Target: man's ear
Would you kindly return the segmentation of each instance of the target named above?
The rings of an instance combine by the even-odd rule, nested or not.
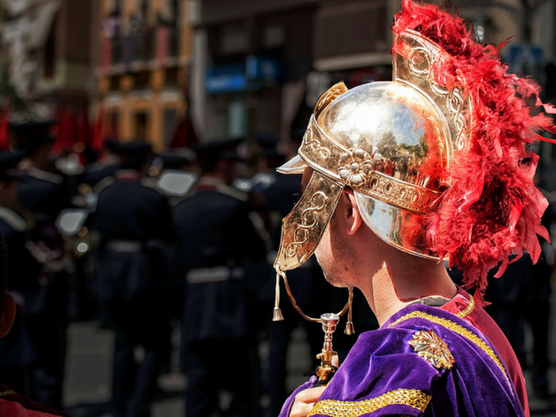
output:
[[[0,338],[5,337],[10,330],[13,324],[15,318],[16,312],[16,304],[14,299],[11,294],[5,293],[3,296],[3,309],[0,316]]]
[[[359,229],[362,224],[362,218],[358,208],[355,196],[353,190],[349,188],[344,190],[342,194],[342,198],[345,204],[345,212],[347,224],[347,233],[350,235],[354,235]]]

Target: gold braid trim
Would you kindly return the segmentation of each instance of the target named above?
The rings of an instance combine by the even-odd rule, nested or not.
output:
[[[450,320],[435,316],[419,311],[415,311],[401,317],[397,320],[389,325],[389,328],[399,323],[412,318],[421,318],[440,325],[462,336],[480,348],[493,360],[503,373],[508,381],[510,380],[502,363],[490,346],[474,333],[462,326]]]
[[[6,391],[1,391],[0,394],[0,398],[4,398],[10,395],[12,395],[16,393],[12,390],[4,390]]]
[[[468,306],[463,310],[456,314],[457,317],[462,318],[463,318],[470,314],[473,310],[475,306],[475,302],[473,296],[471,296],[469,302]]]
[[[419,390],[411,389],[399,389],[394,391],[391,391],[374,398],[360,401],[349,401],[327,400],[318,401],[310,412],[307,417],[315,415],[322,415],[332,417],[356,417],[371,413],[390,405],[406,405],[424,412],[432,397]]]

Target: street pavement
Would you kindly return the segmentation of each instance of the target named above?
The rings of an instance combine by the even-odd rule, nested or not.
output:
[[[65,388],[65,402],[67,411],[74,417],[111,417],[109,410],[111,363],[111,354],[113,335],[109,330],[99,329],[97,322],[82,322],[72,324],[69,329],[69,341],[68,358]],[[153,417],[184,417],[184,408],[182,393],[186,386],[186,379],[178,372],[177,353],[173,359],[170,374],[161,377],[159,383],[161,390],[153,407]],[[305,338],[304,332],[301,328],[294,331],[292,344],[288,358],[288,387],[292,390],[307,379],[303,375],[310,367],[310,353]],[[550,335],[550,385],[552,392],[556,392],[556,291],[553,291],[551,328]],[[529,396],[532,417],[545,416],[556,417],[556,398],[545,400],[536,399],[532,391]],[[260,356],[265,358],[268,348],[263,342],[259,348]],[[532,387],[529,370],[524,370],[528,387]],[[174,342],[177,348],[179,338],[177,333]],[[267,399],[263,398],[263,407]]]

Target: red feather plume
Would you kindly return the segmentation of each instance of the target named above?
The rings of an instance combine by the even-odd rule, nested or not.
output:
[[[467,114],[472,126],[469,141],[463,149],[455,153],[449,167],[452,187],[445,192],[438,211],[427,218],[427,236],[432,248],[442,257],[448,256],[450,267],[456,266],[463,271],[466,288],[477,287],[476,299],[479,304],[485,304],[483,297],[487,284],[487,275],[490,270],[499,266],[496,277],[501,276],[509,264],[509,256],[514,254],[521,258],[523,250],[529,252],[534,263],[538,260],[541,251],[537,235],[549,240],[548,232],[540,223],[541,216],[549,204],[533,182],[538,156],[527,149],[527,145],[543,138],[536,133],[542,130],[556,132],[552,119],[543,114],[533,114],[530,104],[541,105],[538,86],[533,80],[521,78],[509,72],[507,66],[500,62],[498,47],[476,44],[471,33],[462,19],[432,5],[421,5],[405,0],[392,28],[397,35],[406,30],[414,30],[438,44],[445,53],[433,69],[438,83],[450,89],[458,87],[472,99],[472,114]],[[401,45],[395,42],[393,49],[394,54]],[[546,111],[553,114],[553,109],[545,105]]]

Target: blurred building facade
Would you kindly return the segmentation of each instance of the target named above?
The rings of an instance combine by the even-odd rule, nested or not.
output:
[[[207,139],[230,137],[245,137],[252,139],[261,134],[285,138],[295,129],[303,128],[319,95],[335,82],[343,80],[350,88],[365,82],[387,80],[391,77],[391,59],[389,52],[392,42],[390,27],[394,16],[401,6],[401,0],[268,0],[256,2],[245,0],[195,0],[189,18],[193,28],[192,98],[195,120]],[[544,62],[555,57],[554,31],[553,24],[556,14],[555,1],[522,2],[518,0],[451,0],[449,5],[458,7],[461,13],[474,26],[479,40],[486,43],[500,44],[503,40],[512,37],[512,44],[522,45],[523,41],[542,49]],[[502,56],[508,54],[507,47]]]
[[[10,84],[14,87],[20,97],[30,101],[46,103],[50,109],[63,105],[84,107],[88,101],[87,86],[91,79],[91,70],[89,50],[91,45],[89,35],[90,22],[89,13],[93,0],[2,0],[0,4],[2,15],[1,33],[2,65],[9,75]]]
[[[152,142],[157,151],[167,147],[178,124],[190,107],[196,129],[205,140],[239,137],[253,139],[260,135],[286,139],[293,130],[303,129],[318,96],[336,81],[344,80],[349,88],[365,82],[387,80],[391,77],[390,47],[392,42],[390,26],[401,0],[41,0],[0,0],[2,60],[8,69],[11,82],[23,97],[51,104],[53,109],[62,104],[71,112],[81,114],[79,107],[88,109],[94,123],[101,118],[104,135],[123,139],[137,138]],[[510,63],[536,75],[544,83],[543,65],[556,57],[556,0],[449,0],[472,23],[481,41],[497,44],[508,38],[513,38],[502,54]]]
[[[191,16],[191,23],[194,27],[192,78],[192,109],[197,126],[205,139],[249,137],[259,134],[277,135],[286,130],[283,113],[295,113],[295,109],[283,109],[283,105],[295,108],[303,95],[305,75],[312,69],[312,45],[313,19],[317,3],[306,0],[272,0],[255,2],[246,0],[229,1],[223,0],[194,1],[194,12]]]
[[[133,138],[150,142],[157,151],[168,146],[177,124],[186,111],[188,70],[191,56],[190,52],[191,32],[188,23],[189,0],[99,0],[94,2],[92,36],[94,40],[91,52],[95,70],[95,87],[91,97],[93,113],[102,118],[105,135],[124,140]]]

